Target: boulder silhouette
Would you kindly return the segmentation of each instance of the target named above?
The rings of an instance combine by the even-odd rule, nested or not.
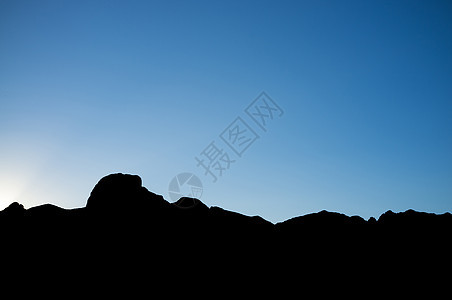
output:
[[[142,179],[136,175],[117,173],[103,177],[94,187],[87,201],[86,208],[90,214],[107,216],[142,215],[148,214],[154,216],[159,213],[167,213],[164,211],[170,209],[170,204],[161,196],[148,191],[142,184]]]
[[[26,210],[25,209],[23,205],[18,203],[19,202],[14,202],[12,203],[2,211],[0,213],[0,217],[18,218],[24,215]]]
[[[189,197],[182,197],[177,201],[172,204],[181,209],[194,210],[198,211],[202,211],[207,214],[208,208],[208,207],[198,199]]]
[[[94,187],[87,201],[86,208],[93,211],[119,211],[125,208],[134,207],[140,207],[142,203],[141,194],[142,182],[140,177],[136,175],[132,175],[117,173],[118,174],[113,174],[103,177]]]
[[[62,217],[67,215],[70,214],[70,210],[67,210],[52,204],[44,204],[37,206],[33,207],[26,210],[25,215],[31,217],[43,218],[47,218]]]

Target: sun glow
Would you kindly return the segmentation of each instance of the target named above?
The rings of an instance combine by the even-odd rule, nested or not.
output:
[[[32,199],[28,198],[24,199],[30,186],[36,184],[36,180],[40,178],[43,166],[50,159],[54,143],[52,139],[43,135],[23,134],[20,132],[6,136],[4,140],[4,145],[0,150],[0,210],[2,210],[14,202],[18,202],[28,208]]]
[[[27,207],[28,206],[27,199],[24,199],[24,195],[29,187],[33,180],[37,175],[37,170],[36,165],[32,165],[31,163],[27,166],[21,165],[20,163],[16,163],[17,169],[13,170],[12,168],[1,170],[0,175],[0,211],[7,207],[14,202],[18,202],[23,205]]]
[[[2,210],[7,207],[12,203],[16,201],[18,201],[18,195],[19,197],[21,191],[17,185],[13,183],[11,179],[7,180],[6,181],[3,177],[0,182],[0,210]]]

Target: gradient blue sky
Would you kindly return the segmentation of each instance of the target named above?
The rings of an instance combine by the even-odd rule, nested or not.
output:
[[[402,211],[410,208],[437,213],[452,210],[452,1],[98,1],[44,1],[0,0],[0,210],[16,200],[28,207],[49,202],[67,208],[84,206],[91,190],[98,180],[109,173],[122,172],[141,175],[144,186],[168,199],[168,183],[179,172],[192,172],[199,176],[205,187],[202,202],[251,215],[258,214],[273,222],[324,209],[363,217],[378,216],[386,210]],[[263,90],[284,110],[284,115],[270,124],[266,133],[256,131],[261,137],[214,183],[196,165],[195,157],[213,140],[226,150],[218,136],[237,116],[245,117],[244,110]]]

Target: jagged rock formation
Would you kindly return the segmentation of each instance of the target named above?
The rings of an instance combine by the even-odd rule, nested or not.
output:
[[[367,221],[360,217],[325,211],[293,218],[277,224],[273,224],[258,216],[248,216],[216,207],[208,207],[198,199],[182,198],[174,203],[167,202],[162,196],[154,194],[142,186],[141,178],[135,175],[113,174],[101,179],[93,189],[85,207],[74,209],[65,209],[48,204],[26,209],[21,204],[13,203],[0,213],[0,224],[3,258],[13,262],[13,270],[18,268],[17,262],[27,258],[26,265],[41,269],[52,268],[66,274],[68,270],[79,272],[92,279],[98,276],[86,271],[91,269],[94,263],[101,275],[114,281],[116,277],[135,272],[137,268],[171,276],[166,272],[191,272],[196,269],[218,275],[225,272],[235,272],[235,276],[248,276],[266,277],[270,269],[274,274],[284,274],[288,269],[305,270],[304,277],[319,272],[323,274],[329,270],[344,270],[358,281],[364,265],[367,270],[377,270],[383,266],[392,266],[396,272],[409,272],[412,260],[421,268],[436,265],[449,258],[450,248],[449,242],[452,226],[452,215],[448,213],[438,215],[410,210],[398,213],[388,211],[377,219],[371,218]],[[120,277],[127,282],[128,277]]]

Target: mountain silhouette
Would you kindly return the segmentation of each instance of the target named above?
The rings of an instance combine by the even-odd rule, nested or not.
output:
[[[258,216],[248,216],[213,206],[209,207],[198,199],[183,197],[172,204],[143,187],[140,176],[119,173],[106,176],[95,185],[84,208],[64,209],[54,205],[46,204],[26,209],[21,204],[14,202],[0,212],[0,223],[3,261],[11,267],[11,273],[30,265],[35,270],[51,270],[55,274],[81,274],[95,283],[98,277],[112,282],[134,282],[143,280],[137,272],[151,273],[161,278],[171,278],[176,273],[192,279],[194,272],[201,272],[207,281],[229,273],[245,281],[252,278],[275,283],[293,270],[298,277],[308,280],[316,276],[328,276],[338,271],[357,280],[362,280],[363,265],[367,270],[380,270],[383,266],[387,277],[392,275],[388,268],[399,274],[411,275],[412,264],[425,268],[441,265],[449,259],[452,218],[451,213],[437,214],[419,212],[412,210],[396,213],[389,210],[377,219],[371,218],[367,221],[358,216],[349,216],[335,212],[322,211],[297,217],[274,224]],[[269,275],[269,271],[280,276],[276,278]],[[339,276],[334,280],[345,279]]]

